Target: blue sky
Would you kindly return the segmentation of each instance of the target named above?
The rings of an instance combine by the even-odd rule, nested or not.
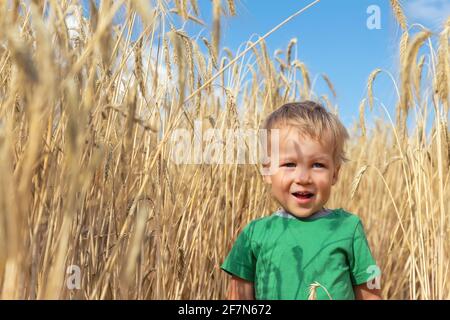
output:
[[[396,77],[398,73],[398,43],[402,32],[392,14],[389,0],[321,0],[320,2],[295,18],[267,39],[268,51],[273,54],[276,49],[285,49],[289,41],[294,37],[298,39],[298,58],[306,63],[312,78],[323,73],[327,74],[335,86],[341,119],[348,128],[359,119],[358,111],[359,103],[366,95],[367,78],[374,69],[381,68],[390,71]],[[253,34],[262,35],[289,16],[312,1],[279,0],[275,1],[236,0],[237,17],[225,17],[222,26],[223,33],[220,45],[236,50],[240,44],[251,38]],[[450,15],[450,0],[404,0],[403,8],[409,24],[420,23],[433,30],[439,30],[446,17]],[[380,74],[374,85],[374,95],[387,106],[392,118],[395,119],[395,110],[396,94],[391,82],[386,75]],[[371,30],[367,28],[367,19],[372,15],[367,13],[367,8],[372,5],[376,5],[380,8],[381,28]],[[211,25],[211,1],[200,0],[202,18]],[[327,93],[331,95],[324,82],[319,79],[314,89],[318,93]],[[366,120],[370,121],[372,115],[385,117],[385,112],[378,108],[371,113],[366,112]]]
[[[266,39],[270,55],[277,49],[284,49],[292,38],[298,38],[297,58],[306,63],[312,79],[322,73],[328,74],[335,87],[341,119],[348,128],[359,119],[358,112],[359,103],[366,95],[367,78],[374,69],[381,68],[389,71],[397,77],[398,45],[401,31],[392,14],[389,0],[322,0]],[[255,41],[255,34],[261,36],[299,9],[312,2],[312,0],[235,0],[237,15],[233,17],[227,16],[222,18],[221,48],[228,47],[235,53],[240,45],[251,39]],[[450,0],[409,0],[402,3],[409,24],[420,23],[432,30],[437,31],[450,13]],[[382,73],[374,84],[374,95],[387,106],[392,118],[394,119],[396,96],[392,82]],[[204,36],[208,36],[211,23],[211,0],[197,0],[200,7],[200,18],[208,24],[204,29],[191,22],[186,23],[185,29],[193,36],[200,33]],[[372,15],[366,11],[370,5],[376,5],[380,8],[381,28],[371,30],[367,28],[367,19]],[[314,91],[319,94],[327,93],[331,98],[331,94],[322,80],[318,78]],[[377,107],[372,113],[366,112],[366,118],[369,123],[373,116],[381,116],[385,118],[384,111]],[[175,18],[175,23],[179,26],[179,20]]]
[[[367,8],[373,1],[356,0],[337,1],[323,0],[292,21],[267,39],[268,48],[273,52],[278,48],[285,49],[290,39],[296,37],[298,41],[298,58],[306,63],[312,77],[324,73],[328,75],[335,87],[341,118],[348,127],[357,113],[360,100],[364,97],[367,78],[371,71],[377,67],[388,68],[394,65],[396,49],[394,39],[398,28],[390,16],[387,3],[380,2],[381,16],[381,30],[369,30],[366,26],[366,21],[369,16],[366,12]],[[241,1],[237,6],[238,16],[230,18],[224,24],[224,30],[223,43],[233,48],[250,37],[252,33],[262,35],[291,14],[311,1],[278,0],[274,1]],[[330,93],[326,87],[324,82],[319,79],[314,90],[318,93]],[[388,91],[387,85],[376,90]]]

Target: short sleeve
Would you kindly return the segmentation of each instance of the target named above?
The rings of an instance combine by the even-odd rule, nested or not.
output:
[[[255,271],[256,263],[256,258],[252,249],[252,233],[253,227],[251,222],[243,229],[237,238],[231,250],[225,260],[221,266],[221,269],[230,274],[249,281],[254,282]]]
[[[355,231],[353,239],[352,248],[352,255],[350,258],[351,276],[351,280],[354,285],[359,285],[367,282],[379,276],[381,273],[371,252],[361,221],[358,221]]]

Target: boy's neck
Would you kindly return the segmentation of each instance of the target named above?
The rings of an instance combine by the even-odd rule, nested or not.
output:
[[[302,218],[298,217],[291,213],[285,210],[281,207],[276,211],[279,213],[290,218],[293,218],[301,220],[310,220],[318,218],[324,216],[328,215],[331,211],[331,210],[324,207],[323,207],[319,210],[315,212],[311,215],[305,218]]]

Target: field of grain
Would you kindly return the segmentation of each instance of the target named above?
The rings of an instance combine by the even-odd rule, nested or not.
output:
[[[334,113],[340,112],[325,94],[313,92],[307,66],[293,55],[294,39],[275,55],[268,53],[263,37],[247,44],[244,51],[233,53],[220,42],[222,16],[236,14],[234,0],[213,0],[211,33],[206,37],[194,37],[172,25],[169,16],[175,15],[191,23],[199,23],[197,0],[153,1],[101,1],[100,7],[92,6],[90,17],[82,17],[78,1],[31,1],[13,0],[0,3],[0,298],[12,299],[224,299],[229,279],[219,267],[241,228],[251,219],[268,214],[277,208],[256,166],[237,164],[177,164],[170,160],[170,134],[178,127],[193,132],[193,120],[201,120],[204,127],[217,129],[258,128],[266,114],[285,102],[304,99],[318,99]],[[449,181],[450,145],[448,120],[450,75],[449,52],[450,19],[437,34],[425,30],[410,32],[398,1],[390,1],[403,33],[400,45],[400,77],[392,82],[392,90],[398,94],[395,117],[366,130],[364,109],[385,108],[372,90],[374,81],[392,81],[389,70],[376,70],[368,76],[367,96],[360,106],[361,121],[352,128],[347,154],[351,161],[345,164],[328,206],[345,208],[362,216],[375,257],[382,270],[382,289],[385,298],[410,299],[450,299],[450,194]],[[131,30],[137,16],[143,21],[143,31],[138,38],[132,40]],[[122,24],[113,24],[114,13],[126,5],[126,16]],[[412,132],[405,129],[407,115],[417,120]],[[254,64],[243,64],[244,57],[253,56]],[[68,16],[77,21],[76,28],[69,26]],[[426,48],[426,54],[419,54],[419,48]],[[80,275],[79,283],[72,276]]]

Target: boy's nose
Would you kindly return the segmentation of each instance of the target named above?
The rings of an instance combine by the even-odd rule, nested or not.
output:
[[[296,171],[295,177],[295,181],[293,182],[300,184],[307,184],[312,183],[310,174],[309,170],[300,169]]]

